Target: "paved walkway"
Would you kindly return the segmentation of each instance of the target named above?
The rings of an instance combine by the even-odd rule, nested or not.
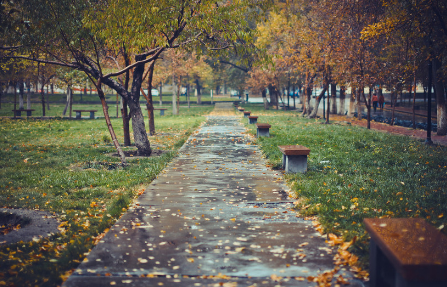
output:
[[[316,286],[314,282],[309,282],[306,278],[334,268],[332,261],[333,253],[324,242],[323,238],[311,226],[311,222],[298,218],[292,210],[292,204],[280,175],[267,168],[259,149],[252,144],[237,116],[225,116],[215,112],[183,146],[179,155],[147,189],[137,202],[113,227],[66,282],[64,286],[276,286]],[[350,286],[363,286],[358,280]]]

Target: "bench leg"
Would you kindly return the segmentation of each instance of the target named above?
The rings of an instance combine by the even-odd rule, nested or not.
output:
[[[21,112],[22,111],[18,110],[14,113],[16,113],[16,117],[20,117],[21,116]]]
[[[370,287],[384,287],[389,286],[391,287],[399,285],[395,285],[396,281],[396,272],[394,267],[388,259],[374,241],[372,238],[370,241]]]
[[[90,119],[94,119],[96,117],[94,116],[95,112],[90,112]]]
[[[81,112],[76,112],[76,119],[81,119]]]
[[[164,114],[164,110],[160,110],[160,116],[163,116]]]
[[[263,136],[267,137],[271,136],[269,134],[269,129],[259,129],[258,127],[257,132],[257,137],[259,137]]]
[[[283,162],[285,172],[288,173],[305,173],[307,170],[307,155],[288,155],[290,156],[285,156],[285,165]]]
[[[27,117],[29,117],[33,114],[32,113],[31,111],[27,111]]]

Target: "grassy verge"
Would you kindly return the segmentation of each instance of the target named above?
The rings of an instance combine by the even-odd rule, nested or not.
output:
[[[402,136],[393,135],[336,122],[326,126],[322,120],[312,120],[301,118],[297,112],[269,110],[265,112],[261,106],[245,105],[246,110],[250,110],[252,114],[259,116],[258,122],[266,122],[272,125],[270,138],[259,138],[257,142],[274,169],[281,169],[282,155],[278,149],[277,145],[304,145],[312,150],[308,159],[308,171],[304,174],[285,175],[286,180],[299,199],[298,211],[304,215],[317,215],[325,232],[343,236],[344,240],[358,239],[349,250],[358,255],[364,268],[368,266],[369,239],[362,222],[363,218],[380,217],[423,217],[434,226],[447,234],[447,186],[447,148],[438,146],[426,146],[422,141],[418,141]],[[256,126],[247,124],[252,134],[256,134]]]
[[[36,120],[18,120],[0,119],[0,207],[21,208],[45,210],[57,214],[61,220],[62,232],[51,237],[37,242],[23,242],[0,247],[0,285],[11,286],[55,286],[61,283],[64,275],[79,264],[105,231],[120,217],[134,197],[144,190],[146,185],[154,179],[157,175],[175,155],[177,150],[192,132],[204,119],[203,115],[209,112],[213,107],[199,107],[181,110],[181,116],[165,116],[156,120],[157,135],[149,138],[153,148],[167,151],[160,156],[147,158],[128,158],[129,166],[123,169],[119,164],[119,159],[110,155],[116,151],[110,143],[109,136],[104,120],[69,121],[61,119],[40,121]],[[120,118],[112,121],[121,143],[123,138]]]

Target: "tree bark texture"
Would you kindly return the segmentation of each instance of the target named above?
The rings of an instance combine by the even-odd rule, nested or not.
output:
[[[308,118],[316,118],[320,102],[326,92],[328,88],[328,86],[326,83],[323,87],[323,89],[320,93],[316,99],[315,107],[314,107],[312,111],[309,115]]]
[[[345,107],[346,91],[344,86],[341,86],[340,88],[339,101],[340,105],[339,103],[338,114],[340,115],[344,115],[345,113]]]
[[[45,118],[46,114],[45,105],[45,97],[43,85],[42,84],[41,91],[41,97],[42,111],[43,113],[42,114]]]
[[[121,111],[123,123],[124,145],[125,146],[129,146],[131,145],[130,134],[130,126],[129,122],[128,105],[127,101],[124,97],[122,101],[122,106]]]
[[[356,90],[354,87],[351,87],[350,101],[349,106],[348,115],[347,113],[348,118],[354,117],[353,116],[353,114],[355,110],[356,98],[355,100]]]
[[[66,104],[63,111],[63,116],[65,116],[68,109],[69,109],[70,105],[71,98],[70,96],[71,90],[70,86],[67,87],[66,98]],[[70,117],[71,119],[71,114]]]
[[[336,89],[337,84],[331,84],[331,105],[330,112],[333,114],[337,114],[337,110]]]
[[[152,92],[152,88],[153,74],[155,65],[155,61],[150,64],[149,68],[148,83],[148,95],[147,102],[149,127],[149,134],[151,135],[155,135],[155,131],[154,112],[153,101]]]
[[[441,63],[439,59],[435,58],[433,61],[433,85],[435,88],[436,97],[437,105],[437,135],[442,136],[447,135],[447,120],[446,99],[446,95],[445,91],[444,84],[440,75],[441,71]]]
[[[50,110],[50,106],[49,101],[50,103],[49,98],[49,92],[48,87],[47,85],[46,100],[47,108],[48,112]],[[42,86],[44,87],[46,83],[44,81]]]
[[[140,91],[142,84],[143,80],[144,68],[144,64],[140,64],[135,67],[133,73],[133,79],[131,91],[129,95],[128,101],[128,105],[130,109],[129,115],[132,120],[132,124],[135,144],[138,150],[138,155],[143,156],[149,156],[152,152],[148,138],[145,128],[144,121],[144,117],[142,113],[139,101],[140,99]],[[136,56],[134,61],[139,61],[144,60],[145,56]]]
[[[15,111],[17,108],[17,93],[16,84],[15,82],[13,86],[14,90],[14,118],[16,118],[16,111]]]
[[[98,95],[101,101],[106,122],[110,134],[115,147],[120,157],[120,161],[124,166],[127,165],[126,159],[124,153],[121,148],[115,134],[109,115],[108,110],[108,106],[106,102],[104,94],[101,88],[101,84],[100,81],[97,87],[96,86],[98,94]]]
[[[262,92],[262,97],[264,105],[264,109],[267,110],[269,109],[269,105],[266,95],[266,89],[263,89]]]
[[[19,83],[19,109],[24,109],[24,84],[23,80],[20,80]]]
[[[31,81],[29,79],[26,81],[27,91],[27,109],[31,109]]]
[[[163,83],[160,83],[159,92],[159,105],[161,106],[163,103],[162,97]]]
[[[128,108],[128,99],[125,97],[123,97],[122,104],[122,111],[121,109],[123,125],[124,142],[124,146],[129,146],[131,145],[129,116],[127,106]],[[129,88],[130,75],[130,72],[126,70],[125,76],[125,80],[124,87],[127,92]],[[126,66],[130,65],[130,61],[129,56],[128,56],[126,51],[124,49],[124,54],[125,64]]]
[[[200,87],[199,79],[196,79],[195,81],[197,93],[197,104],[202,104],[202,99],[201,101],[202,96],[201,85]]]
[[[175,74],[173,74],[172,77],[172,113],[173,115],[177,115],[177,106],[176,108],[177,103],[176,99],[177,95],[177,90],[175,78]]]
[[[270,105],[274,106],[278,106],[277,96],[276,94],[276,90],[273,85],[269,85],[268,87],[270,99]]]
[[[176,101],[176,115],[179,115],[180,103],[181,86],[181,81],[182,77],[180,75],[179,80],[179,82],[177,86]]]

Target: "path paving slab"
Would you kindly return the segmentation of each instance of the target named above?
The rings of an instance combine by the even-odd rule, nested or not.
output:
[[[257,146],[252,144],[252,138],[246,134],[240,116],[210,116],[197,132],[192,135],[181,149],[178,156],[148,187],[144,194],[112,228],[64,284],[65,287],[82,286],[315,286],[315,283],[300,280],[334,268],[332,262],[333,252],[325,243],[325,238],[313,229],[311,222],[298,217],[291,209],[293,205],[279,173],[268,168]],[[363,286],[362,282],[353,280],[351,286]]]

